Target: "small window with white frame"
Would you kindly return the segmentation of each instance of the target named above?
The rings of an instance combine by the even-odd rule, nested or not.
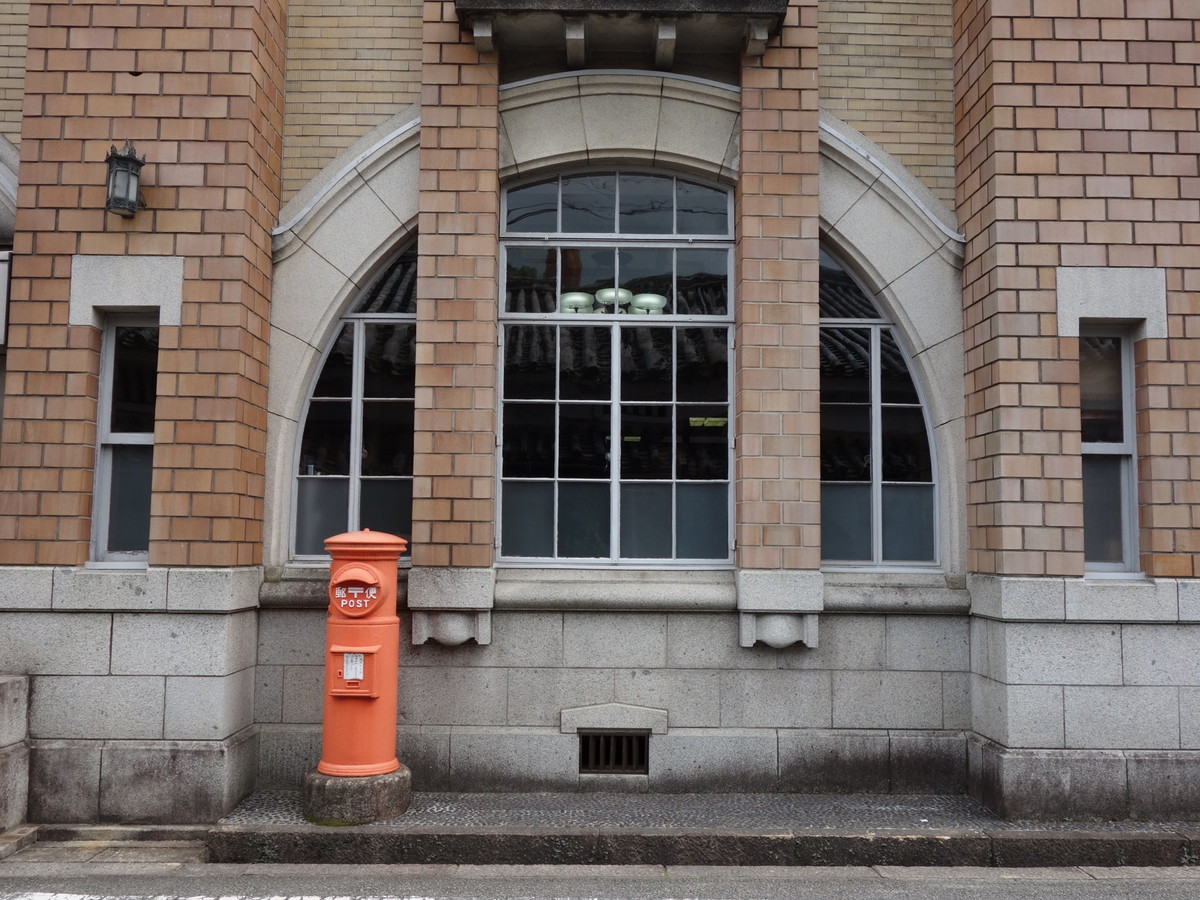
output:
[[[102,345],[102,368],[98,434],[98,457],[93,534],[93,560],[102,563],[143,563],[148,559],[159,332],[157,324],[147,319],[113,318],[106,324]]]
[[[1081,326],[1079,342],[1081,437],[1083,492],[1085,570],[1091,573],[1132,573],[1138,570],[1135,434],[1133,410],[1133,365],[1132,342],[1129,334],[1111,326]]]

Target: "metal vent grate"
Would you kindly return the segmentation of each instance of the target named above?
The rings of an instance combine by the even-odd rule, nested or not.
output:
[[[645,732],[579,732],[579,774],[648,774],[648,748],[649,734]]]

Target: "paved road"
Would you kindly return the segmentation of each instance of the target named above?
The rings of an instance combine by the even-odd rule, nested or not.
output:
[[[796,898],[800,900],[963,900],[1054,900],[1059,897],[1074,900],[1195,900],[1200,896],[1200,868],[1138,869],[1114,868],[1000,869],[948,868],[767,868],[625,866],[619,867],[224,865],[193,863],[20,863],[10,860],[0,865],[0,900],[160,900],[208,898],[304,898],[308,900],[344,900],[351,897],[384,900],[590,900],[749,900],[753,898]]]

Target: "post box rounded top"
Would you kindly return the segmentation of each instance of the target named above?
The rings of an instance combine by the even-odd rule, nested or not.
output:
[[[365,529],[360,531],[338,534],[325,539],[324,544],[326,551],[335,556],[345,551],[366,551],[383,555],[393,554],[398,558],[405,550],[408,542],[403,538],[384,532],[378,532]]]

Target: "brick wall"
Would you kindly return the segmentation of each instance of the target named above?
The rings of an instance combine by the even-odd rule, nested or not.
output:
[[[952,0],[875,0],[869,3],[821,0],[819,18],[821,63],[820,92],[822,107],[850,124],[898,158],[920,180],[950,206],[955,191]]]
[[[245,565],[259,562],[261,547],[270,239],[278,208],[282,105],[282,5],[270,0],[252,6],[215,2],[184,6],[163,3],[32,4],[10,318],[6,414],[0,458],[0,561],[10,564],[79,564],[88,558],[94,457],[99,335],[91,326],[67,324],[72,255],[180,255],[184,260],[182,328],[161,328],[150,556],[152,565]],[[104,212],[106,151],[128,139],[149,159],[142,180],[147,208],[131,220]]]
[[[1056,268],[1060,266],[1160,267],[1166,270],[1169,341],[1148,340],[1137,348],[1142,567],[1149,575],[1196,575],[1200,513],[1192,482],[1200,471],[1200,449],[1190,437],[1200,417],[1196,383],[1200,328],[1195,301],[1200,209],[1196,3],[1111,0],[1028,0],[1003,4],[958,0],[955,5],[960,219],[967,233],[965,284],[971,568],[985,573],[1078,575],[1083,570],[1077,342],[1057,337]]]
[[[19,143],[20,137],[25,65],[28,0],[7,0],[0,3],[0,134],[15,144]]]
[[[819,567],[819,465],[818,254],[819,224],[818,172],[817,7],[815,0],[792,2],[780,38],[771,42],[763,59],[748,61],[742,71],[741,176],[736,197],[737,241],[736,403],[737,455],[736,533],[738,566],[751,569],[815,569]]]
[[[469,35],[460,30],[452,1],[427,0],[424,5],[424,54],[420,148],[420,185],[417,355],[414,450],[413,563],[418,566],[490,566],[493,560],[496,429],[496,385],[498,218],[498,70],[495,55],[480,56]]]

